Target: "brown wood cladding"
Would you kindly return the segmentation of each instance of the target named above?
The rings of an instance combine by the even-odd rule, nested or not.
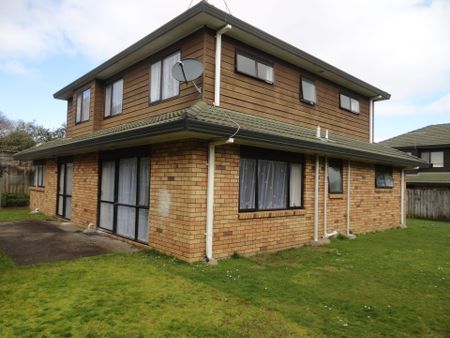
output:
[[[221,106],[227,108],[254,115],[271,118],[315,129],[318,124],[324,129],[328,129],[332,132],[365,141],[369,139],[369,102],[367,98],[359,96],[361,114],[354,114],[339,108],[339,93],[342,88],[328,81],[309,74],[283,61],[257,51],[224,35],[222,49]],[[201,98],[210,104],[214,100],[214,69],[215,41],[214,32],[206,29],[201,29],[164,50],[130,67],[113,78],[124,78],[123,112],[119,115],[104,119],[104,85],[99,80],[91,83],[90,121],[75,125],[75,104],[68,103],[68,136],[76,136],[91,132],[97,129],[109,127],[135,120],[188,107]],[[180,84],[179,96],[149,105],[149,89],[150,63],[180,49],[182,58],[191,57],[202,59],[206,71],[196,82],[203,90],[201,97],[196,91],[192,84]],[[237,48],[265,58],[274,63],[274,84],[269,84],[239,73],[235,72],[235,52]],[[317,102],[314,106],[301,102],[299,98],[301,73],[314,80],[316,86]]]

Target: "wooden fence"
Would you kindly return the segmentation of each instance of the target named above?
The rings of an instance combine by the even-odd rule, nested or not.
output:
[[[429,219],[438,220],[450,220],[450,190],[446,189],[432,188],[407,188],[408,213],[408,217]]]
[[[12,158],[12,153],[4,152],[0,152],[0,166],[6,167],[6,171],[0,179],[0,192],[4,193],[7,192],[16,193],[14,192],[29,193],[29,187],[32,177],[34,171],[33,170],[32,162],[28,161],[17,161]]]

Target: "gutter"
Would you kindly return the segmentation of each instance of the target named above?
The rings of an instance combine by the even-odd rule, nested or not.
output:
[[[214,101],[213,106],[220,106],[220,92],[221,86],[220,88],[221,80],[221,65],[222,43],[222,35],[231,29],[232,27],[231,25],[227,24],[216,33],[215,59],[215,67],[214,90]]]

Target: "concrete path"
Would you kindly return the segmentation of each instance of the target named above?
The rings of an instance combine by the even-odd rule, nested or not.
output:
[[[66,260],[117,252],[132,252],[138,250],[136,247],[126,243],[98,233],[84,234],[81,229],[69,223],[62,223],[43,221],[23,221],[19,222],[6,222],[0,223],[0,249],[13,260],[16,265],[27,265],[60,260]]]

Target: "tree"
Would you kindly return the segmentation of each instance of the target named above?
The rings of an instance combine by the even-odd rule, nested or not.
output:
[[[0,111],[0,150],[16,152],[26,149],[40,143],[44,143],[59,138],[64,138],[66,134],[66,126],[64,122],[59,128],[52,130],[37,124],[35,121],[31,122],[27,122],[20,120],[14,121],[9,119]]]

